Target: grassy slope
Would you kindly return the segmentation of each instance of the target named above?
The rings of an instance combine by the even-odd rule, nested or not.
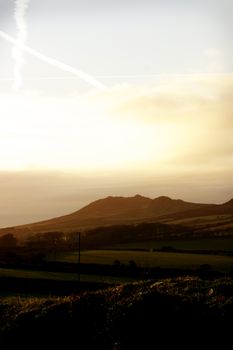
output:
[[[209,234],[219,233],[232,235],[233,231],[233,216],[232,214],[228,214],[224,215],[214,215],[198,216],[178,218],[176,218],[175,214],[173,218],[165,218],[160,221],[163,222],[174,225],[183,225],[187,227],[195,228],[196,232],[202,233],[203,237],[204,237]]]
[[[233,281],[229,279],[212,281],[203,281],[197,278],[186,277],[184,278],[143,282],[119,286],[92,293],[88,292],[78,295],[60,298],[33,298],[29,299],[17,298],[0,298],[0,344],[2,350],[11,349],[14,345],[21,346],[25,349],[33,348],[40,349],[46,346],[61,348],[62,344],[66,349],[70,346],[80,349],[126,350],[156,348],[162,342],[163,347],[179,345],[187,346],[187,341],[197,346],[201,344],[210,347],[213,342],[216,346],[219,339],[221,347],[230,339],[233,307]]]

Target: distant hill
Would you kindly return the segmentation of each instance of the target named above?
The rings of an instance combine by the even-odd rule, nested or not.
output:
[[[160,221],[166,223],[173,223],[173,221],[177,221],[187,220],[198,217],[215,216],[229,216],[233,218],[233,199],[223,204],[205,204],[188,202],[178,199],[174,199],[164,196],[152,199],[138,195],[132,197],[115,197],[111,196],[106,198],[95,201],[86,206],[81,209],[70,214],[48,220],[30,224],[0,229],[0,235],[8,233],[12,233],[16,236],[21,237],[31,236],[35,233],[53,231],[66,231],[84,230],[102,226],[133,224],[145,222],[156,222]]]

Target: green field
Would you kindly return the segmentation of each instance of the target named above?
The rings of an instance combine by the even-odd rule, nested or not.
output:
[[[171,247],[175,249],[192,250],[198,250],[229,251],[233,251],[233,237],[231,238],[215,238],[184,240],[163,240],[155,241],[135,242],[115,245],[113,246],[109,246],[106,248],[115,249],[154,249],[160,249],[164,247]]]
[[[40,279],[50,280],[67,281],[78,281],[78,274],[72,273],[53,272],[41,271],[22,270],[18,269],[12,269],[0,268],[0,278],[9,277],[7,278]],[[105,276],[81,274],[80,278],[82,282],[86,282],[109,283],[120,283],[129,282],[133,279],[128,278],[120,277]]]
[[[12,269],[0,268],[0,278],[3,277],[12,277],[23,278],[34,279],[34,278],[54,280],[61,280],[66,281],[73,280],[77,280],[78,277],[77,274],[67,273],[54,272],[40,271],[24,270],[16,269]]]
[[[200,267],[200,265],[209,264],[213,269],[225,272],[232,270],[233,266],[233,258],[228,256],[211,255],[203,254],[195,254],[168,252],[135,251],[110,250],[90,250],[81,252],[81,263],[92,264],[113,264],[117,260],[124,264],[128,264],[132,259],[138,266],[147,267],[176,268],[177,269],[196,269]],[[78,258],[77,252],[59,254],[56,261],[77,262]]]

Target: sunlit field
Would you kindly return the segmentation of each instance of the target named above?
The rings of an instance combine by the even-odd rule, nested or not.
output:
[[[219,256],[203,254],[195,254],[179,253],[167,252],[133,251],[111,250],[91,250],[81,252],[81,262],[87,264],[115,264],[117,261],[124,264],[129,264],[130,261],[134,261],[138,266],[145,267],[159,267],[163,268],[186,269],[196,269],[204,264],[210,265],[212,269],[228,272],[233,268],[233,258],[229,256]],[[57,256],[57,261],[76,262],[78,261],[78,255],[75,251],[74,253],[62,253]]]
[[[162,249],[165,247],[173,249],[189,250],[191,251],[195,250],[202,251],[213,251],[213,253],[217,251],[221,251],[225,252],[229,251],[233,251],[233,238],[229,237],[230,238],[213,238],[207,239],[203,238],[203,239],[173,240],[162,240],[154,241],[136,242],[132,242],[123,244],[123,243],[119,244],[111,245],[105,248],[118,249],[124,249],[128,250],[133,249]]]

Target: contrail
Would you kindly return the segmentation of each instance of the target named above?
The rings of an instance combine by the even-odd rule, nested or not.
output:
[[[16,26],[18,31],[15,45],[12,50],[12,56],[15,62],[14,69],[14,74],[13,89],[14,91],[18,91],[22,85],[22,77],[21,73],[23,64],[24,62],[22,50],[20,46],[26,44],[27,34],[27,25],[26,16],[28,5],[30,1],[31,0],[15,0],[15,2],[14,17],[16,22]]]
[[[75,75],[86,82],[94,87],[102,89],[106,89],[106,86],[99,81],[94,78],[90,75],[69,65],[68,65],[57,60],[47,56],[33,49],[26,45],[9,35],[2,31],[0,31],[0,35],[3,39],[12,44],[16,46],[20,49],[43,61],[64,71],[71,73]]]

